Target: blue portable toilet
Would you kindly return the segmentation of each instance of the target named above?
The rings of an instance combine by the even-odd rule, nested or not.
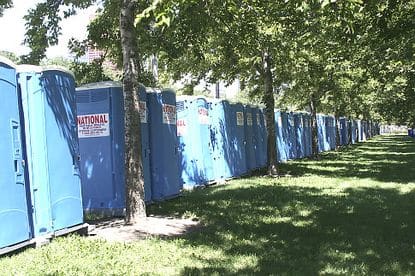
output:
[[[279,162],[283,162],[287,161],[289,156],[287,151],[286,148],[287,148],[286,144],[286,123],[287,125],[285,118],[286,118],[285,113],[278,110],[275,110],[274,114],[275,116],[275,124],[277,155],[277,161]]]
[[[99,213],[118,216],[124,214],[125,204],[125,174],[124,161],[125,145],[124,114],[124,101],[122,85],[116,82],[109,82],[90,83],[76,89],[76,95],[78,118],[78,132],[80,148],[81,173],[83,202],[83,207],[86,212]],[[147,117],[148,119],[145,88],[140,85],[140,108],[142,159],[144,182],[145,202],[151,201],[151,188],[149,162],[149,143]]]
[[[225,100],[219,100],[213,99],[208,102],[209,111],[210,129],[210,147],[215,180],[224,180],[232,177],[231,166],[232,161],[230,155],[230,139],[229,134],[231,130],[229,119],[229,102]]]
[[[75,83],[73,75],[69,72],[57,68],[43,69],[33,66],[18,66],[18,80],[22,101],[22,107],[24,118],[25,143],[27,155],[27,167],[30,186],[31,203],[33,207],[34,238],[48,234],[58,235],[83,228],[83,216],[79,164],[79,150],[76,119]]]
[[[267,166],[267,132],[266,130],[264,114],[262,109],[256,107],[252,109],[253,119],[253,128],[254,144],[256,164],[256,168],[263,168]]]
[[[245,141],[244,141],[246,153],[246,163],[247,171],[251,171],[257,168],[255,152],[256,148],[256,144],[254,140],[254,109],[256,108],[251,106],[247,105],[244,108],[244,125],[245,125],[244,129],[245,133],[244,132]],[[256,121],[255,124],[256,126]]]
[[[306,156],[305,151],[304,131],[303,114],[301,113],[293,113],[294,119],[294,127],[296,134],[295,136],[296,140],[296,158],[303,158]]]
[[[179,165],[180,179],[182,184],[185,189],[190,189],[196,186],[206,185],[210,181],[214,179],[214,175],[210,153],[209,137],[210,133],[209,126],[209,113],[206,99],[199,97],[185,96],[177,97],[176,109],[177,107],[177,133],[179,144]]]
[[[176,119],[176,96],[174,91],[169,89],[159,90],[147,89],[147,96],[149,107],[149,114],[150,122],[149,126],[150,140],[150,159],[152,191],[152,199],[158,201],[174,197],[179,195],[183,187],[179,178],[178,155],[178,145]]]
[[[0,160],[0,223],[0,255],[25,245],[32,236],[29,220],[27,193],[26,193],[28,184],[25,179],[24,166],[23,146],[21,134],[21,120],[19,110],[19,97],[17,92],[16,75],[16,70],[14,64],[10,61],[0,56],[0,92],[2,100],[0,102],[0,154],[2,157]]]
[[[247,173],[247,166],[245,144],[245,129],[244,108],[242,104],[238,103],[230,104],[229,115],[231,131],[228,135],[230,146],[229,150],[230,154],[231,168],[232,176],[236,177],[241,176]]]

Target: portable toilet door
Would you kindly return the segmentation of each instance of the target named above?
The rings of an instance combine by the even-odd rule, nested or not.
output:
[[[179,195],[183,187],[179,178],[178,155],[178,146],[176,120],[176,96],[174,91],[169,89],[163,90],[155,90],[147,89],[147,96],[149,107],[149,114],[150,122],[149,126],[150,140],[150,160],[152,191],[152,199],[156,201],[164,200]]]
[[[17,91],[16,76],[16,71],[13,63],[5,58],[0,57],[0,94],[2,99],[0,103],[0,154],[2,157],[0,160],[0,191],[0,255],[10,251],[17,247],[16,244],[21,244],[31,238],[31,231],[29,222],[28,205],[26,194],[26,185],[28,185],[25,180],[23,152],[21,132],[21,124],[19,110],[19,99]]]
[[[231,125],[230,146],[230,154],[232,165],[232,175],[236,177],[241,176],[247,173],[245,142],[245,128],[244,109],[243,105],[239,103],[230,104],[230,112],[229,116]]]
[[[178,160],[180,179],[184,189],[191,189],[197,186],[202,186],[207,184],[208,180],[204,163],[205,159],[205,154],[208,150],[208,144],[203,143],[207,140],[203,139],[201,127],[208,129],[208,122],[206,110],[199,109],[199,105],[198,98],[189,96],[182,96],[177,98],[176,106],[177,114],[177,133],[179,144],[179,156]],[[200,116],[204,116],[205,121],[201,123]]]
[[[277,161],[280,162],[284,162],[288,160],[288,157],[286,149],[285,132],[285,130],[283,120],[283,115],[284,113],[278,110],[277,109],[274,113],[275,117],[275,131],[276,137],[277,157]]]
[[[212,158],[212,165],[214,172],[214,180],[223,180],[232,177],[231,168],[231,161],[229,157],[229,139],[228,134],[230,131],[230,127],[228,111],[229,107],[229,102],[225,100],[211,100],[208,104],[209,117],[210,123],[210,134],[209,136],[210,140],[209,144]]]
[[[246,163],[247,171],[251,171],[257,168],[255,153],[254,131],[254,126],[253,111],[255,108],[248,105],[244,107],[244,120],[245,128],[244,126],[245,134],[245,141],[246,159]]]
[[[79,164],[79,150],[76,119],[75,82],[72,74],[60,69],[50,69],[42,70],[38,67],[28,66],[20,66],[18,77],[22,100],[22,106],[24,117],[28,170],[30,185],[31,199],[34,209],[33,213],[34,233],[35,237],[51,233],[58,235],[72,230],[83,222],[83,216]]]
[[[296,140],[296,154],[297,152],[296,158],[304,158],[305,156],[305,146],[303,136],[304,138],[304,132],[303,115],[300,113],[295,113],[293,114],[294,118],[294,127],[296,134],[295,136]]]

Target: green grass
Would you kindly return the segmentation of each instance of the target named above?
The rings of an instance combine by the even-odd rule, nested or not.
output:
[[[276,179],[257,177],[231,181],[228,185],[217,186],[189,193],[177,199],[149,207],[148,214],[198,218],[204,226],[200,230],[179,238],[165,239],[150,239],[128,244],[103,242],[74,236],[56,239],[49,245],[39,249],[30,249],[16,255],[0,259],[0,274],[48,275],[133,275],[137,274],[184,275],[214,274],[219,275],[283,274],[288,275],[344,274],[351,275],[415,275],[415,142],[404,136],[384,136],[337,152],[324,153],[320,161],[302,160],[283,164],[280,170],[292,176]]]

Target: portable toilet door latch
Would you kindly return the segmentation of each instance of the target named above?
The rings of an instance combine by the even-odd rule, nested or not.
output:
[[[24,185],[24,164],[22,158],[21,150],[20,133],[20,127],[19,122],[15,121],[16,120],[11,120],[11,128],[12,136],[13,152],[14,158],[13,160],[14,164],[15,176],[15,180],[16,184]]]

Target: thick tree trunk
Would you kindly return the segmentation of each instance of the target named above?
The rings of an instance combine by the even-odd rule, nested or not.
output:
[[[132,0],[121,0],[120,24],[121,42],[123,57],[123,85],[125,113],[125,171],[126,193],[126,212],[125,223],[132,224],[139,222],[146,214],[144,198],[144,181],[141,154],[141,136],[139,114],[138,76],[140,69],[134,24],[136,1]]]
[[[316,101],[315,94],[313,93],[311,93],[310,98],[310,102],[309,106],[310,106],[311,117],[312,137],[312,154],[315,158],[318,154],[318,135],[317,118],[316,105]]]
[[[267,148],[268,146],[267,155],[267,170],[269,175],[278,175],[277,160],[276,140],[275,129],[275,112],[274,114],[275,102],[273,92],[273,75],[271,70],[272,66],[272,58],[267,52],[263,52],[263,71],[264,83],[265,91],[263,99],[266,107],[265,112],[267,127],[268,136],[267,141]]]

